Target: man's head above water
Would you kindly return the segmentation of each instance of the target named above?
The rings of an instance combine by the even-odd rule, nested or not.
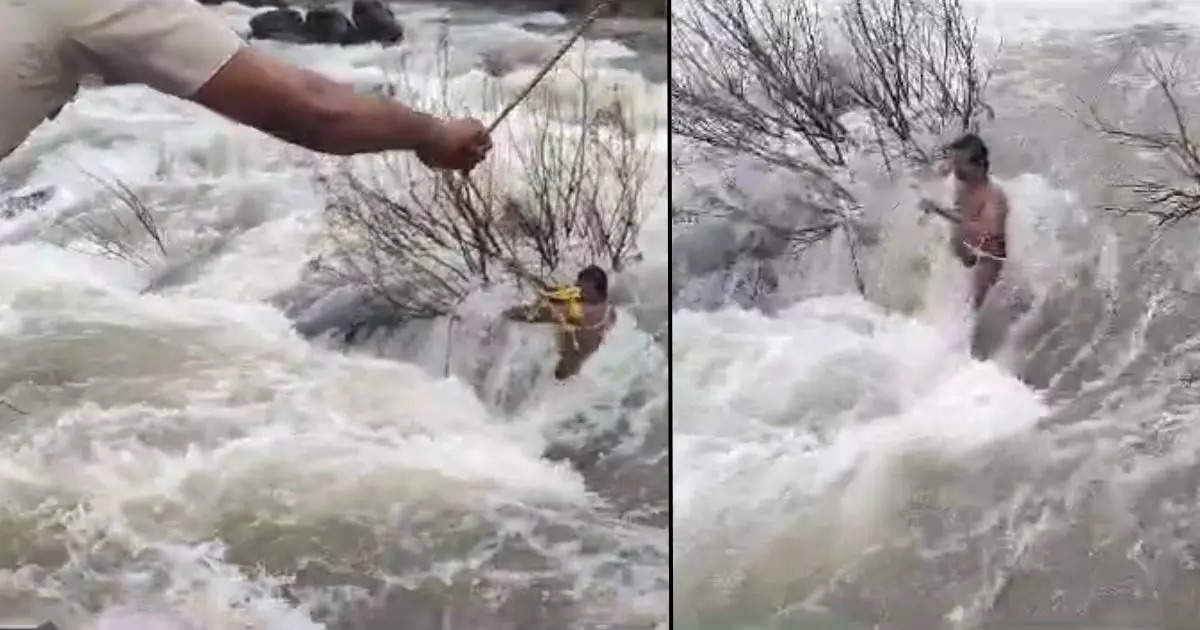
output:
[[[987,179],[989,168],[988,148],[981,138],[974,134],[966,134],[946,146],[946,155],[956,179],[967,183],[981,182]]]
[[[576,283],[580,289],[583,301],[590,303],[604,302],[607,298],[608,281],[606,273],[596,265],[590,265],[579,272]]]

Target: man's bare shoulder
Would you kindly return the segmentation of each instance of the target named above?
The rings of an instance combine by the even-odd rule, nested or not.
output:
[[[991,231],[1000,234],[1005,233],[1009,211],[1009,203],[1007,195],[1001,186],[991,181],[986,198],[987,202],[983,212],[989,223]]]
[[[584,304],[584,315],[586,322],[590,325],[598,325],[604,323],[613,316],[612,310],[608,302],[602,302],[593,304]]]
[[[990,199],[998,201],[1007,202],[1007,194],[1002,186],[993,179],[989,179],[988,186],[988,193]]]
[[[1009,204],[1009,200],[1006,192],[997,182],[991,181],[988,186],[987,200],[990,204],[1003,211],[1007,211]]]

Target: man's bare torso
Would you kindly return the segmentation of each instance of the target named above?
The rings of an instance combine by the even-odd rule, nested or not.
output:
[[[988,183],[961,189],[956,196],[956,204],[962,220],[956,240],[965,246],[968,264],[973,264],[980,254],[1001,262],[1006,257],[1005,226],[1008,208],[1008,202],[1003,190],[989,180]]]
[[[996,283],[1008,254],[1006,240],[1007,198],[1001,189],[989,180],[978,185],[961,188],[956,196],[960,220],[954,232],[952,245],[956,254],[967,267],[972,267],[972,304],[977,310],[981,307],[992,286]]]
[[[576,374],[585,359],[597,350],[615,317],[607,301],[598,303],[586,303],[582,305],[583,315],[582,325],[562,328],[558,334],[558,344],[560,360],[556,369],[556,376],[561,379]],[[567,305],[556,304],[552,307],[561,320],[566,321]]]

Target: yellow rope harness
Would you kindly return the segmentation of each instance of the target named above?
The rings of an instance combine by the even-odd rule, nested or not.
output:
[[[528,312],[527,319],[532,322],[536,317],[536,313],[543,308],[547,308],[550,312],[555,313],[560,328],[571,336],[575,350],[579,350],[577,332],[582,329],[591,330],[603,327],[607,323],[603,321],[594,326],[585,326],[584,321],[584,306],[580,287],[571,285],[557,288],[549,291],[543,291],[539,300]],[[565,315],[560,313],[559,309],[553,308],[552,304],[566,304]]]
[[[552,303],[566,304],[566,313],[565,317],[560,316],[560,325],[573,328],[583,325],[583,309],[582,294],[580,288],[576,286],[565,286],[549,291],[542,292],[538,307],[547,306]]]

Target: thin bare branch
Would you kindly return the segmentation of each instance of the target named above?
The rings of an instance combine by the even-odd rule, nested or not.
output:
[[[841,183],[852,154],[876,153],[888,171],[930,162],[937,143],[948,133],[974,132],[991,113],[985,97],[991,75],[977,51],[978,26],[965,15],[961,0],[844,0],[826,17],[818,0],[798,0],[781,4],[750,0],[696,0],[673,14],[672,73],[670,84],[673,133],[714,149],[751,156],[799,175],[815,199],[804,209],[809,221],[798,229],[808,245],[832,234],[830,222],[847,230],[853,258],[858,256],[851,217],[860,204]],[[870,127],[865,135],[847,129],[846,113],[862,113]]]
[[[17,407],[11,403],[7,399],[0,398],[0,406],[7,408],[16,413],[20,415],[29,415],[29,413]]]
[[[101,256],[125,260],[140,266],[150,266],[153,262],[138,245],[144,236],[149,236],[158,252],[165,259],[168,255],[168,251],[160,228],[149,205],[126,183],[118,178],[110,180],[99,176],[77,165],[80,171],[98,184],[113,197],[116,205],[110,205],[104,214],[93,212],[78,216],[71,221],[78,234],[93,245]],[[131,216],[134,223],[126,221]]]
[[[649,145],[632,132],[632,116],[622,108],[620,95],[614,95],[612,107],[598,107],[584,71],[562,71],[580,81],[577,98],[565,99],[549,88],[538,88],[525,101],[523,133],[511,147],[519,176],[501,175],[493,159],[468,178],[432,174],[409,160],[388,158],[376,161],[371,174],[348,173],[332,192],[330,211],[339,277],[369,288],[404,317],[419,317],[450,313],[472,289],[505,281],[547,289],[586,264],[598,263],[617,270],[635,254],[650,165]]]
[[[1169,180],[1143,177],[1117,183],[1114,188],[1128,192],[1135,200],[1129,203],[1105,205],[1102,209],[1122,216],[1143,216],[1154,219],[1159,226],[1170,226],[1195,215],[1200,209],[1200,153],[1187,123],[1188,113],[1178,94],[1179,79],[1183,70],[1177,57],[1168,60],[1158,53],[1150,51],[1141,56],[1141,64],[1152,80],[1156,91],[1169,109],[1172,117],[1172,128],[1168,130],[1133,130],[1104,116],[1096,105],[1085,103],[1087,115],[1081,118],[1083,124],[1103,137],[1123,145],[1149,151],[1157,155],[1164,164],[1172,168],[1178,177]]]

